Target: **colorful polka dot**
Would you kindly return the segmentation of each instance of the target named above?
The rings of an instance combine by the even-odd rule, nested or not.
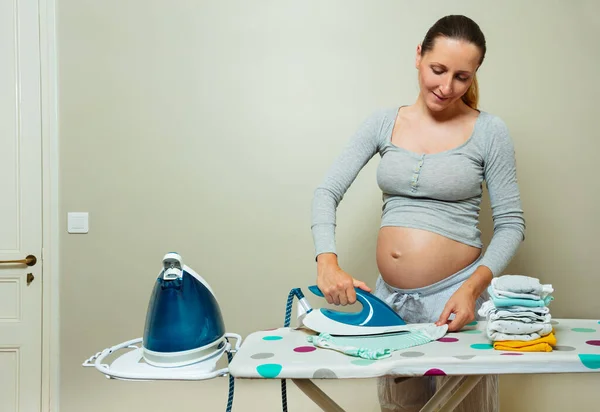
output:
[[[272,353],[258,353],[250,356],[253,359],[266,359],[276,356]]]
[[[522,353],[514,352],[508,352],[500,354],[503,355],[507,355],[512,356],[523,355]]]
[[[413,351],[410,351],[406,352],[400,353],[400,356],[405,357],[419,357],[424,356],[424,353],[420,352]]]
[[[469,323],[465,326],[474,326],[478,324],[478,321],[474,321]]]
[[[446,375],[445,372],[440,369],[434,368],[427,370],[424,375],[425,376],[444,376]]]
[[[493,345],[485,343],[476,343],[478,344],[473,344],[469,346],[473,349],[484,350],[493,349]]]
[[[480,330],[474,329],[472,330],[462,330],[461,333],[472,334],[480,334],[483,332]]]
[[[572,351],[576,350],[576,348],[571,346],[565,346],[559,345],[554,347],[554,350],[561,351]]]
[[[591,369],[600,369],[600,355],[596,354],[578,354],[579,357],[584,366]]]
[[[311,352],[316,350],[316,347],[312,346],[302,346],[294,348],[294,352],[302,353],[306,353]]]
[[[268,341],[274,341],[283,339],[282,336],[270,335],[268,336],[263,337],[263,340]]]
[[[376,361],[375,360],[363,359],[357,359],[350,362],[353,364],[359,366],[367,366],[372,364]]]
[[[597,329],[589,328],[572,328],[571,330],[575,332],[590,333],[597,331],[595,330]]]
[[[456,342],[460,339],[457,338],[449,337],[445,337],[438,339],[439,342],[450,343]]]
[[[257,366],[256,370],[262,377],[267,378],[274,378],[279,375],[282,369],[282,365],[278,364],[264,364]]]
[[[331,370],[326,368],[322,368],[314,372],[313,377],[313,378],[318,379],[336,379],[337,375]]]
[[[600,346],[600,340],[590,340],[586,342],[588,344],[594,346]]]
[[[462,360],[469,360],[475,357],[475,355],[458,355],[453,357]]]

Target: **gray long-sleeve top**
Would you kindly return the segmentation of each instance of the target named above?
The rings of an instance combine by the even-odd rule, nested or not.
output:
[[[391,144],[391,134],[399,108],[392,108],[377,111],[365,120],[330,168],[322,182],[315,191],[312,206],[312,231],[316,255],[328,252],[336,253],[335,240],[336,210],[344,195],[361,170],[376,153],[380,153],[381,159],[377,172],[377,182],[383,194],[381,226],[397,226],[424,229],[471,246],[482,248],[481,235],[478,225],[483,181],[485,181],[489,193],[494,225],[493,237],[479,264],[487,266],[496,277],[506,268],[524,238],[525,224],[517,180],[514,147],[506,126],[500,118],[481,110],[472,133],[467,141],[455,148],[435,154],[419,154]]]

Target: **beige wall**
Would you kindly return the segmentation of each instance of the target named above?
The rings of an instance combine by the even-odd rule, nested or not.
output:
[[[596,177],[600,142],[597,130],[599,88],[598,5],[597,1],[525,1],[495,2],[469,1],[238,1],[57,0],[60,132],[60,199],[63,218],[69,210],[90,212],[90,232],[86,235],[68,235],[64,218],[61,222],[61,367],[60,412],[223,410],[226,402],[226,379],[200,383],[131,383],[105,380],[98,372],[80,367],[83,360],[98,350],[141,335],[151,288],[165,251],[178,250],[186,262],[207,279],[218,295],[228,330],[244,334],[283,323],[285,301],[290,288],[314,283],[315,269],[309,217],[312,191],[333,159],[364,117],[378,107],[413,103],[417,92],[414,51],[428,27],[443,14],[465,13],[479,22],[488,39],[488,54],[480,73],[482,109],[501,116],[508,123],[516,146],[520,184],[528,226],[527,238],[508,271],[537,277],[555,286],[554,317],[600,317],[597,237],[599,188]],[[381,201],[374,175],[377,157],[362,172],[339,209],[338,247],[343,268],[374,286],[376,271],[374,255]],[[589,410],[600,403],[597,375],[502,377],[502,411]],[[237,383],[234,411],[280,411],[278,380]],[[320,382],[348,411],[377,411],[374,380]],[[316,411],[316,407],[289,384],[291,410]],[[490,219],[486,201],[482,223],[489,240]]]

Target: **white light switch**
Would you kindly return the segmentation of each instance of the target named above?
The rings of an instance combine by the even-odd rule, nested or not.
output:
[[[89,229],[88,212],[68,212],[68,233],[88,233]]]

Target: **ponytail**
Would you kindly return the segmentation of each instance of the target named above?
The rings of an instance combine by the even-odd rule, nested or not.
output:
[[[463,102],[473,109],[477,110],[477,108],[479,101],[479,91],[477,78],[474,74],[473,80],[471,85],[467,91],[462,97]]]

